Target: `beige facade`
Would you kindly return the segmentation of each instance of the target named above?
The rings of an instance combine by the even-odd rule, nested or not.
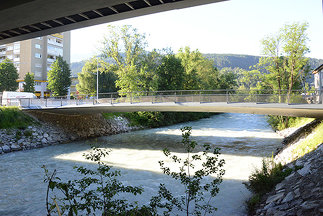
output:
[[[64,32],[36,38],[28,40],[2,45],[0,45],[0,62],[6,58],[10,59],[13,62],[17,69],[19,74],[19,90],[22,91],[24,78],[27,73],[30,72],[34,74],[35,80],[35,91],[37,96],[49,96],[49,93],[47,89],[47,73],[50,69],[51,64],[55,61],[58,56],[62,56],[65,61],[70,65],[70,32]]]

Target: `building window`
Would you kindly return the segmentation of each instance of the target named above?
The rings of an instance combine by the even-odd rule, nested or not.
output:
[[[40,49],[41,49],[41,45],[37,44],[35,44],[35,48]]]
[[[39,53],[35,53],[35,57],[40,59],[41,58],[41,54]]]
[[[7,58],[11,60],[13,59],[13,55],[7,55]]]
[[[13,50],[13,46],[8,46],[7,49],[8,51]]]
[[[42,37],[37,37],[36,39],[42,40]]]

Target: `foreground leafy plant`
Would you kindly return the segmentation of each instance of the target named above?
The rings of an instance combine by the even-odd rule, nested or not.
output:
[[[109,152],[105,149],[103,149],[92,146],[92,150],[89,154],[84,154],[85,159],[98,163],[98,167],[95,171],[81,166],[75,166],[76,171],[84,177],[80,179],[73,180],[69,180],[66,182],[62,182],[60,178],[56,177],[56,169],[51,175],[44,165],[45,175],[44,182],[48,184],[46,203],[47,203],[47,215],[50,216],[52,212],[56,212],[59,215],[77,215],[89,214],[98,215],[98,211],[102,216],[115,215],[139,215],[143,212],[147,211],[146,207],[138,208],[135,203],[128,203],[128,201],[123,199],[117,198],[117,195],[121,193],[127,193],[135,195],[141,194],[143,190],[141,187],[125,186],[116,178],[120,176],[120,171],[111,169],[112,167],[101,161],[101,158],[107,156]],[[51,193],[52,202],[50,204],[49,197]]]
[[[179,172],[172,171],[163,161],[158,161],[163,172],[181,183],[184,188],[184,195],[180,196],[174,196],[170,190],[163,184],[160,184],[158,194],[151,198],[149,205],[137,206],[137,203],[130,203],[126,200],[118,198],[121,193],[127,193],[131,195],[141,194],[144,190],[140,187],[124,186],[117,178],[121,175],[119,170],[111,170],[113,168],[100,160],[109,154],[108,150],[99,148],[92,146],[91,152],[84,155],[86,159],[98,164],[98,168],[94,170],[89,169],[82,166],[75,166],[74,168],[82,177],[81,179],[71,180],[64,182],[56,175],[56,169],[51,174],[44,165],[45,175],[44,182],[48,184],[46,200],[47,208],[47,216],[51,216],[52,212],[61,215],[96,215],[100,214],[104,216],[120,215],[129,216],[148,216],[157,215],[162,212],[165,215],[175,214],[198,215],[213,213],[217,210],[211,202],[213,197],[215,197],[219,191],[218,185],[222,182],[224,159],[219,160],[219,149],[215,148],[211,151],[210,145],[204,145],[204,152],[193,154],[197,143],[190,140],[191,131],[191,127],[185,127],[181,129],[182,131],[182,144],[184,145],[187,155],[184,160],[170,153],[168,149],[164,149],[164,154],[174,162],[180,165]],[[216,177],[209,181],[204,178],[216,173]],[[198,162],[202,168],[197,169],[194,162]]]
[[[214,213],[217,209],[211,203],[212,198],[216,196],[219,191],[218,185],[222,182],[222,176],[224,175],[224,171],[222,168],[225,162],[223,159],[219,160],[219,148],[215,148],[211,151],[211,147],[205,144],[203,154],[192,154],[197,144],[196,142],[190,139],[191,131],[192,127],[185,127],[181,128],[182,134],[182,143],[186,151],[187,156],[184,160],[175,155],[170,153],[169,149],[164,149],[165,156],[171,159],[175,163],[180,164],[179,172],[173,171],[168,167],[166,166],[164,161],[159,161],[160,166],[164,174],[171,176],[174,179],[180,181],[185,191],[184,195],[175,197],[169,189],[164,184],[160,184],[158,194],[157,196],[152,197],[150,204],[155,215],[162,210],[164,215],[169,215],[178,212],[182,215],[200,215],[208,213]],[[216,178],[207,182],[205,177],[216,173]],[[193,162],[200,162],[202,167],[202,168],[196,170],[196,166]],[[210,196],[207,198],[207,193]]]

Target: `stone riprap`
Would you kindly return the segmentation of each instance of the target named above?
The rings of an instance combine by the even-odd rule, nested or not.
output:
[[[276,185],[275,189],[263,197],[261,203],[258,207],[255,215],[266,216],[304,216],[311,215],[315,216],[319,215],[323,215],[323,171],[321,167],[323,163],[323,143],[314,151],[311,152],[299,159],[294,150],[308,135],[310,136],[316,126],[322,122],[322,120],[318,119],[300,128],[291,128],[284,131],[278,132],[281,136],[285,137],[282,143],[282,147],[278,149],[275,155],[274,160],[275,163],[280,163],[294,170],[290,175],[285,178],[282,182]]]
[[[54,114],[48,116],[46,123],[42,121],[46,116],[41,116],[33,115],[36,119],[40,120],[40,125],[29,126],[24,129],[0,129],[0,154],[15,151],[37,148],[62,143],[67,143],[72,141],[101,136],[127,132],[138,128],[130,127],[127,119],[119,117],[108,119],[103,118],[101,114],[81,116],[52,115]]]
[[[323,161],[323,143],[316,150],[295,161],[292,163],[287,164],[287,167],[294,168],[294,171],[280,183],[276,185],[275,189],[263,197],[262,202],[256,211],[256,215],[265,216],[314,216],[323,215],[323,171],[322,167]]]
[[[0,153],[6,153],[14,151],[23,150],[42,147],[55,144],[71,141],[71,137],[69,136],[63,131],[58,128],[54,128],[46,124],[41,126],[29,126],[25,129],[0,129]]]

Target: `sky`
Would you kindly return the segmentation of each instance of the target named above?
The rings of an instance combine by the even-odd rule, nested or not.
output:
[[[182,47],[188,46],[193,50],[197,49],[202,53],[233,54],[261,55],[261,40],[267,36],[276,34],[285,24],[291,24],[295,22],[307,22],[309,25],[307,32],[309,39],[308,46],[311,52],[306,55],[309,57],[323,59],[323,17],[322,0],[231,0],[223,2],[210,4],[183,9],[164,12],[113,22],[71,31],[71,62],[79,61],[88,59],[95,55],[99,54],[99,49],[102,45],[104,35],[108,35],[107,25],[131,25],[139,30],[139,32],[145,34],[149,46],[147,50],[167,48],[171,48],[175,53]]]

